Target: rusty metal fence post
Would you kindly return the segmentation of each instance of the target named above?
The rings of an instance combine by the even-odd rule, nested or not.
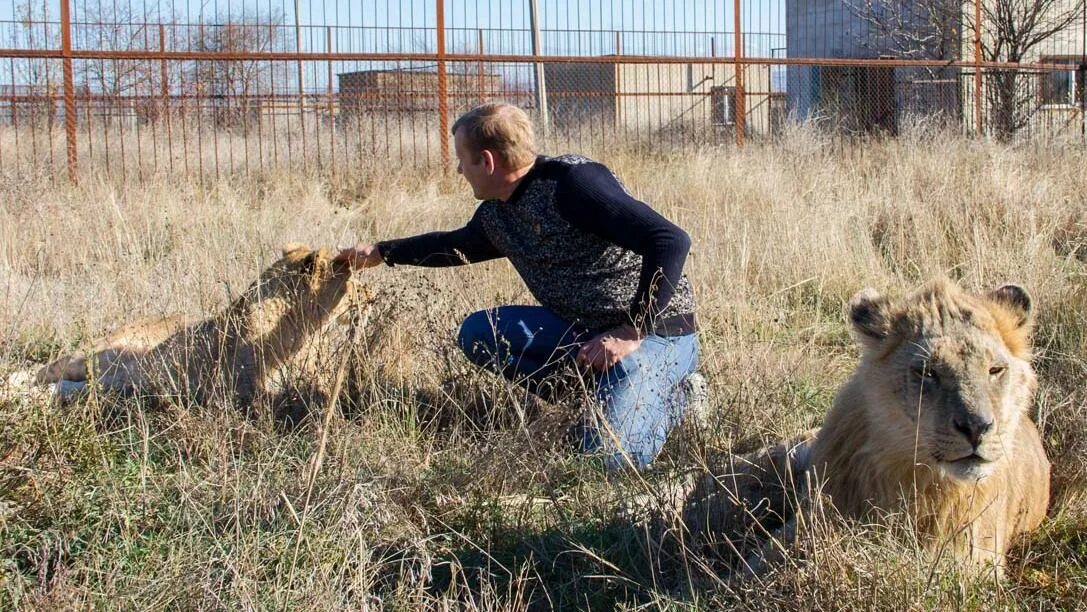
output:
[[[613,130],[618,131],[623,122],[623,107],[621,95],[623,85],[622,78],[622,63],[617,63],[614,68],[614,74],[615,84],[613,98],[613,104],[615,111],[613,114]],[[616,31],[614,45],[615,50],[614,52],[617,58],[621,56],[623,52],[622,47],[622,39],[620,31]]]
[[[477,51],[481,59],[478,63],[478,84],[480,99],[481,103],[487,101],[489,97],[487,93],[487,88],[485,84],[485,70],[482,58],[484,54],[484,34],[482,29],[477,30],[478,40]]]
[[[981,72],[982,52],[981,38],[982,22],[981,0],[974,0],[975,11],[974,36],[974,97],[975,113],[976,135],[981,138],[984,134],[983,124],[982,97],[983,80]]]
[[[734,0],[734,36],[735,88],[734,105],[736,141],[737,145],[741,147],[744,145],[746,110],[744,81],[743,44],[741,10],[741,0]]]
[[[439,138],[441,159],[444,172],[448,172],[449,163],[448,122],[448,87],[446,71],[446,59],[444,4],[444,0],[436,0],[436,28],[438,96],[439,129],[440,133]]]
[[[330,58],[327,63],[327,111],[329,115],[330,137],[330,171],[333,177],[336,173],[336,143],[337,133],[336,110],[334,102],[333,73],[333,39],[332,26],[326,26],[326,48]]]
[[[167,149],[172,163],[173,154],[172,131],[170,115],[169,85],[167,60],[165,59],[166,47],[165,28],[164,24],[158,23],[159,39],[159,50],[163,57],[160,61],[160,71],[161,85],[160,92],[162,109],[161,110],[161,116],[164,120],[167,133]]]
[[[294,5],[296,49],[296,53],[300,58],[296,60],[297,68],[298,89],[300,130],[302,151],[302,160],[303,166],[307,165],[308,154],[306,139],[305,118],[306,106],[305,102],[304,81],[303,64],[300,57],[302,52],[302,41],[300,19],[300,11],[299,0],[295,0]]]
[[[73,60],[71,38],[71,25],[70,4],[69,0],[60,0],[61,35],[65,120],[67,159],[69,177],[72,183],[76,185],[78,167],[77,150],[76,113],[74,93]]]

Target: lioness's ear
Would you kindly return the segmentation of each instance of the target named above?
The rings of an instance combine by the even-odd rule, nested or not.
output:
[[[345,274],[349,275],[352,273],[352,269],[347,260],[333,259],[331,261],[332,270],[335,275],[340,275]]]
[[[1007,284],[988,293],[988,298],[1002,306],[1015,317],[1017,327],[1022,327],[1031,321],[1032,311],[1032,301],[1025,289],[1020,286],[1012,284]]]
[[[311,275],[315,272],[318,256],[318,252],[310,252],[300,261],[300,270],[302,274]]]
[[[287,242],[282,248],[282,255],[286,256],[297,251],[304,250],[308,250],[308,246],[303,243],[299,242]]]
[[[890,301],[873,288],[866,288],[855,294],[850,301],[850,319],[855,331],[864,338],[881,340],[889,334],[891,327],[889,317]]]

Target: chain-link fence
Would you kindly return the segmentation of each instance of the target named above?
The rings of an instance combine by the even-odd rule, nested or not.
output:
[[[1081,0],[986,0],[979,4],[929,0],[898,2],[882,0],[690,0],[683,2],[591,0],[279,0],[238,3],[177,0],[154,4],[138,0],[16,0],[0,15],[0,169],[33,166],[73,178],[90,169],[124,178],[176,170],[195,176],[256,171],[282,165],[317,167],[333,173],[371,157],[411,164],[449,163],[449,123],[461,112],[484,101],[502,100],[520,105],[536,117],[545,149],[730,144],[786,138],[800,125],[848,138],[859,135],[892,137],[920,126],[1008,141],[1085,144],[1087,10]]]

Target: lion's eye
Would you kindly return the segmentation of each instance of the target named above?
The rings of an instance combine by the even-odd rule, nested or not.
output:
[[[989,372],[990,376],[994,377],[998,377],[1002,375],[1006,371],[1006,367],[997,365],[990,367]]]
[[[926,382],[939,382],[939,375],[927,365],[923,365],[914,368],[913,371],[916,377]]]

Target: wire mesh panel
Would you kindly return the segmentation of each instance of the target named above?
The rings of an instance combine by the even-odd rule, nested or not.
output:
[[[519,105],[535,116],[545,150],[597,150],[618,145],[658,147],[755,142],[782,137],[791,125],[805,125],[841,136],[895,135],[922,126],[995,139],[1084,142],[1087,11],[1082,0],[991,0],[980,2],[853,0],[691,0],[687,2],[595,0],[256,0],[252,2],[109,0],[9,0],[0,13],[0,167],[77,177],[81,170],[107,173],[122,180],[176,171],[199,177],[244,174],[285,166],[335,173],[373,157],[420,165],[450,164],[450,124],[457,115],[482,102],[500,100]]]
[[[0,122],[4,127],[0,137],[0,168],[15,168],[20,159],[34,160],[35,168],[52,171],[56,162],[63,159],[64,143],[54,138],[63,118],[57,103],[58,92],[62,82],[62,66],[57,62],[39,54],[44,49],[59,49],[61,45],[59,24],[55,18],[47,19],[47,9],[41,6],[27,5],[9,7],[0,24],[0,44],[17,52],[0,57],[0,92],[3,92]]]

